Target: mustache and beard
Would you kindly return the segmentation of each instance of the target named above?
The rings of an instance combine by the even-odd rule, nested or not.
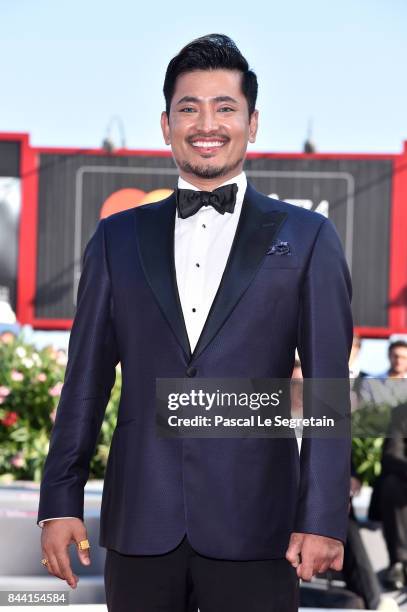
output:
[[[235,162],[221,166],[214,166],[207,164],[194,164],[186,160],[182,160],[182,161],[175,159],[177,166],[186,173],[196,176],[203,179],[212,179],[222,177],[234,171],[242,162],[244,158],[238,158]]]
[[[176,165],[186,173],[191,174],[202,179],[214,179],[225,176],[232,172],[242,163],[244,158],[242,157],[228,164],[224,164],[223,166],[215,166],[210,164],[200,163],[193,163],[187,160],[180,160],[175,158]],[[189,140],[191,141],[197,139],[197,135]],[[216,140],[216,136],[213,136],[214,140]]]

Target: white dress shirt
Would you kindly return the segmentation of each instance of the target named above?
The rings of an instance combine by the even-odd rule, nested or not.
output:
[[[241,212],[247,184],[246,173],[242,173],[218,186],[236,183],[238,187],[234,212],[221,214],[216,211],[211,205],[202,207],[198,212],[187,218],[183,219],[176,214],[174,232],[174,253],[176,276],[180,300],[191,349],[193,352],[204,325],[221,280],[230,251]],[[178,188],[190,189],[199,191],[199,188],[179,177],[178,182]],[[41,528],[47,520],[51,520],[75,517],[54,517],[39,522]]]
[[[227,181],[221,185],[236,183],[238,188],[234,213],[219,214],[211,205],[201,207],[199,211],[190,217],[183,219],[176,214],[174,234],[174,251],[176,275],[179,295],[190,344],[192,352],[197,343],[222,277],[235,234],[241,211],[247,184],[246,174],[243,172],[237,176]],[[180,177],[178,181],[178,187],[195,190],[200,190]]]

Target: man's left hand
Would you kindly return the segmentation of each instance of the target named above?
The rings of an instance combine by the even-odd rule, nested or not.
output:
[[[286,558],[297,570],[298,577],[309,582],[313,575],[327,571],[329,569],[340,571],[343,565],[344,549],[343,543],[339,540],[324,536],[313,534],[293,532],[290,537],[289,545],[286,554]]]

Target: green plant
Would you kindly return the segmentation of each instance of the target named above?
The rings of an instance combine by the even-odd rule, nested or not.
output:
[[[63,383],[66,364],[66,353],[62,350],[56,350],[50,345],[38,351],[34,345],[25,342],[22,335],[15,337],[11,334],[2,334],[0,344],[0,481],[25,480],[40,481],[44,461],[48,452],[50,436]],[[121,374],[118,366],[115,385],[113,389],[90,468],[90,478],[103,478],[112,435],[115,425],[121,385]]]
[[[392,407],[386,404],[376,404],[369,402],[360,405],[360,407],[352,413],[352,452],[353,462],[357,473],[363,483],[371,486],[379,475],[381,471],[381,459],[383,443],[390,421]]]
[[[357,473],[363,483],[371,486],[379,475],[381,470],[381,456],[384,437],[369,438],[353,438],[352,443],[352,452],[354,465]]]

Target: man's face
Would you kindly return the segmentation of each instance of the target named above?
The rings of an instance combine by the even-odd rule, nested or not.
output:
[[[394,347],[389,353],[389,358],[391,366],[391,370],[395,373],[400,375],[404,375],[407,371],[407,347]]]
[[[199,70],[182,74],[177,79],[174,93],[171,103],[169,118],[166,112],[162,113],[161,122],[165,143],[171,145],[173,155],[181,175],[188,180],[195,178],[208,181],[221,177],[226,180],[240,173],[242,169],[248,142],[255,142],[258,119],[258,111],[254,111],[249,119],[247,100],[241,90],[242,73],[237,70]]]

